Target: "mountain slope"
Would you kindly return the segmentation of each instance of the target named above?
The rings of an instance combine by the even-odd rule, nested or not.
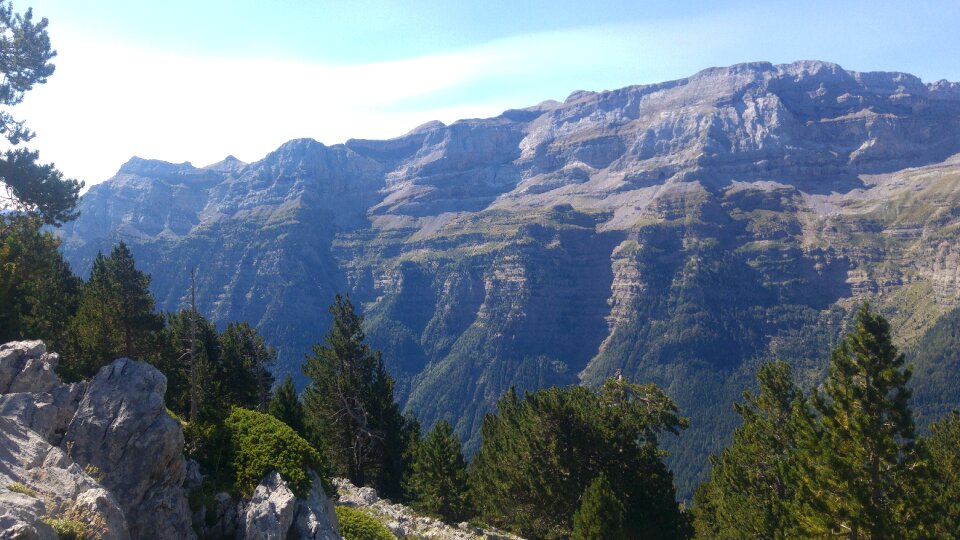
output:
[[[389,141],[354,140],[330,147],[311,140],[293,140],[254,164],[229,159],[204,169],[134,158],[83,198],[80,219],[64,227],[64,252],[77,270],[86,271],[96,251],[124,238],[153,280],[152,287],[163,309],[181,308],[191,267],[199,267],[199,307],[217,322],[240,319],[254,323],[281,352],[281,370],[296,372],[303,354],[326,333],[327,307],[336,290],[348,291],[364,308],[370,338],[398,380],[398,398],[426,423],[448,416],[473,448],[482,416],[511,384],[522,390],[554,384],[597,383],[618,370],[638,381],[655,381],[668,389],[695,425],[672,445],[680,489],[687,492],[705,464],[705,455],[721,446],[736,421],[728,404],[752,383],[756,363],[775,356],[790,360],[807,383],[817,380],[852,307],[859,298],[870,298],[900,323],[902,344],[915,342],[960,295],[960,158],[960,83],[925,84],[907,73],[856,73],[821,61],[776,66],[762,62],[706,70],[686,79],[607,92],[576,92],[563,103],[549,102],[486,119],[427,124]]]

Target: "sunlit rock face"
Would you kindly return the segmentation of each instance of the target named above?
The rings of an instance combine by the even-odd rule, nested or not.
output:
[[[784,65],[756,63],[709,69],[683,80],[604,92],[575,92],[563,103],[549,102],[486,119],[430,123],[389,141],[354,140],[330,147],[308,139],[288,142],[260,161],[246,165],[231,158],[205,169],[133,158],[113,179],[93,187],[81,202],[81,217],[63,228],[63,249],[75,270],[86,272],[95,254],[122,239],[130,245],[163,310],[182,309],[191,269],[198,269],[199,308],[219,324],[241,319],[255,324],[280,353],[279,371],[295,373],[312,344],[322,340],[330,320],[326,310],[337,290],[349,293],[366,314],[368,338],[380,350],[397,381],[397,398],[428,425],[439,417],[450,417],[473,450],[482,418],[506,389],[530,390],[549,385],[599,382],[618,370],[635,380],[661,383],[695,422],[672,448],[681,491],[688,491],[710,453],[736,425],[728,404],[751,384],[757,361],[776,356],[792,361],[804,383],[816,380],[856,298],[868,297],[899,321],[907,307],[923,316],[904,326],[903,344],[917,338],[941,314],[960,302],[960,160],[960,84],[943,82],[928,84],[903,73],[856,73],[822,61]]]

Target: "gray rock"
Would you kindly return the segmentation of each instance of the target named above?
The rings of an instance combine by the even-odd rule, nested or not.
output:
[[[0,393],[37,392],[50,392],[61,384],[54,371],[59,361],[59,356],[55,354],[47,354],[45,344],[41,341],[8,342],[0,346]]]
[[[43,516],[67,517],[84,522],[94,537],[115,540],[127,540],[129,536],[123,512],[113,496],[108,492],[89,474],[70,459],[62,449],[52,446],[38,434],[12,418],[0,417],[0,486],[6,488],[0,496],[0,532],[14,526],[20,527],[29,538],[45,538],[45,528],[36,524]],[[9,487],[15,483],[23,485],[34,495],[10,492]]]
[[[295,496],[277,471],[268,474],[256,488],[252,497],[246,508],[243,538],[247,540],[285,540],[290,530],[297,512],[298,503]]]
[[[312,486],[308,497],[297,501],[297,511],[294,525],[295,538],[305,540],[338,540],[342,538],[339,532],[339,525],[333,504],[323,489],[322,481],[315,472],[310,471]]]
[[[91,381],[75,415],[68,427],[61,446],[67,450],[75,461],[93,473],[119,501],[126,516],[131,538],[194,538],[185,491],[182,486],[185,475],[185,461],[183,455],[183,434],[180,425],[167,414],[163,399],[167,379],[157,370],[148,364],[127,359],[119,359],[101,369]]]
[[[57,535],[50,526],[42,522],[40,518],[46,514],[46,509],[42,500],[21,493],[13,492],[4,487],[0,487],[0,538],[9,539],[38,540],[57,540]]]

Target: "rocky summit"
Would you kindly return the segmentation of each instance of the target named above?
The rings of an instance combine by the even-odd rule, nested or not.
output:
[[[246,164],[232,158],[204,168],[133,158],[111,179],[90,189],[80,204],[81,218],[63,227],[63,250],[76,271],[86,272],[96,253],[124,239],[152,280],[152,289],[163,310],[183,309],[191,271],[197,269],[198,308],[219,324],[241,319],[254,324],[280,352],[280,370],[297,374],[304,355],[328,331],[327,307],[338,290],[363,306],[369,338],[396,377],[398,399],[426,424],[445,416],[474,449],[481,420],[510,385],[522,390],[576,383],[595,385],[618,371],[636,382],[658,382],[696,422],[669,446],[682,493],[689,494],[709,452],[718,450],[737,422],[729,403],[751,384],[757,363],[775,356],[790,361],[807,384],[818,380],[855,304],[867,298],[890,317],[907,349],[960,300],[960,83],[927,83],[905,73],[859,73],[826,62],[753,63],[705,70],[686,79],[603,92],[575,92],[562,103],[551,101],[491,118],[428,123],[390,141],[352,140],[331,147],[312,140],[291,140],[258,162]],[[916,386],[920,402],[943,406],[923,397],[926,359],[917,357]]]

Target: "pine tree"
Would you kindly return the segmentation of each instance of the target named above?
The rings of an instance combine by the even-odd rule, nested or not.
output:
[[[580,506],[573,518],[573,530],[571,540],[619,540],[625,538],[623,528],[623,519],[624,509],[622,504],[613,492],[609,483],[602,474],[593,481],[583,493]]]
[[[799,431],[809,423],[809,409],[800,391],[794,384],[789,366],[781,361],[762,365],[758,371],[759,391],[757,396],[745,391],[743,402],[734,406],[744,423],[734,432],[733,441],[718,457],[711,458],[712,468],[709,479],[699,487],[695,496],[695,524],[698,538],[737,539],[746,537],[762,539],[781,539],[795,537],[792,502],[795,496],[796,455]]]
[[[194,314],[190,308],[176,313],[167,313],[165,326],[160,339],[164,346],[158,357],[157,366],[166,376],[168,381],[165,401],[172,410],[185,418],[213,421],[221,420],[228,415],[231,404],[223,399],[222,382],[219,376],[217,367],[220,355],[218,334],[213,324],[200,313]],[[194,398],[192,394],[190,366],[188,359],[192,334],[196,373],[196,417],[191,414]]]
[[[449,523],[462,521],[470,516],[466,465],[459,440],[446,420],[440,420],[417,446],[416,456],[412,464],[407,484],[407,488],[416,509],[431,515],[436,516]]]
[[[156,349],[155,334],[162,329],[162,319],[155,311],[155,301],[149,290],[150,277],[136,268],[133,255],[122,240],[112,251],[106,262],[118,309],[117,320],[123,341],[123,355],[129,358],[147,359]]]
[[[307,428],[315,444],[325,448],[339,474],[344,475],[356,485],[371,484],[387,496],[400,496],[402,487],[404,444],[406,440],[403,418],[393,398],[393,380],[386,371],[379,352],[374,352],[364,343],[363,320],[355,311],[349,299],[338,294],[330,308],[333,324],[325,339],[326,345],[315,345],[303,368],[304,374],[311,380],[304,393],[304,409]]]
[[[159,334],[163,327],[163,318],[154,311],[154,299],[148,288],[150,277],[136,269],[135,262],[131,253],[124,243],[120,242],[111,252],[108,258],[99,253],[94,261],[89,280],[83,285],[78,309],[70,323],[71,341],[67,344],[65,357],[61,369],[68,378],[91,377],[102,366],[121,356],[144,360],[153,360],[160,347]]]
[[[276,361],[276,350],[266,345],[265,341],[255,328],[244,322],[229,324],[219,338],[220,355],[218,376],[226,394],[224,398],[232,404],[246,408],[264,411],[270,398],[270,390],[273,384],[273,377],[268,368]]]
[[[282,384],[276,388],[267,408],[268,413],[282,421],[293,429],[302,436],[305,434],[304,419],[304,411],[303,406],[296,391],[293,381],[292,376],[288,375]]]
[[[481,429],[482,443],[470,466],[471,498],[480,517],[493,525],[512,530],[525,537],[552,539],[568,538],[572,531],[572,521],[585,489],[600,473],[606,477],[625,510],[623,523],[626,536],[633,538],[684,538],[689,534],[688,525],[676,502],[672,476],[662,461],[663,453],[657,442],[662,432],[677,433],[688,422],[677,415],[674,403],[655,385],[636,385],[618,378],[608,380],[597,393],[584,387],[550,388],[527,394],[521,401],[512,390],[499,400],[496,413],[485,416]]]
[[[805,450],[798,455],[804,474],[800,475],[802,492],[797,510],[803,532],[810,536],[830,536],[854,539],[906,538],[922,533],[921,512],[917,498],[917,481],[924,466],[916,446],[913,416],[908,406],[910,369],[904,367],[904,358],[893,345],[888,322],[865,304],[856,313],[854,329],[832,353],[828,377],[823,392],[813,394],[814,407],[820,415],[819,422],[801,445]]]
[[[41,231],[42,221],[35,219],[26,218],[13,221],[8,228],[0,231],[0,343],[21,339],[43,339],[51,350],[61,350],[67,338],[67,321],[77,308],[81,283],[72,273],[69,266],[58,249],[60,242],[52,233]]]

